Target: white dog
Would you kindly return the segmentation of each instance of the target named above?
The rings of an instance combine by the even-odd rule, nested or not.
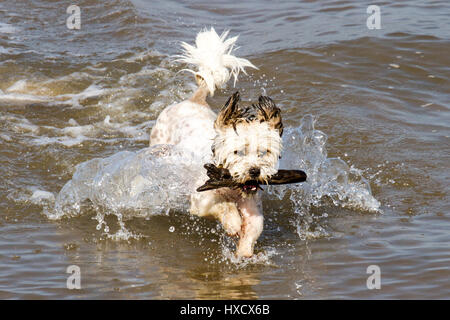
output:
[[[269,97],[260,97],[258,104],[242,107],[238,105],[239,99],[238,92],[231,96],[217,116],[206,103],[206,97],[214,94],[215,89],[222,87],[233,75],[235,83],[240,71],[245,72],[244,67],[257,68],[246,59],[238,58],[232,55],[233,47],[238,37],[226,39],[228,32],[224,32],[220,37],[213,28],[198,33],[195,47],[183,42],[184,53],[179,60],[197,66],[198,71],[187,70],[194,73],[198,88],[189,100],[166,107],[159,116],[150,134],[150,146],[161,144],[178,144],[198,154],[213,154],[213,163],[209,167],[209,176],[217,179],[218,184],[222,178],[230,183],[228,187],[214,188],[204,184],[202,191],[191,195],[190,213],[200,216],[212,216],[220,220],[228,235],[239,236],[236,254],[240,257],[248,257],[253,255],[254,246],[263,229],[263,218],[259,193],[260,185],[266,183],[271,176],[277,173],[279,159],[282,147],[281,136],[283,130],[280,111]],[[198,181],[199,186],[205,181]]]

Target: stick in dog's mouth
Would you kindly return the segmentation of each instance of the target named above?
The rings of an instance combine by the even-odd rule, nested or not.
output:
[[[276,185],[298,183],[306,181],[307,177],[306,173],[301,170],[278,170],[278,172],[272,176],[265,182],[254,180],[250,180],[243,183],[238,183],[233,180],[231,175],[228,170],[224,168],[217,167],[213,164],[209,163],[204,165],[205,169],[207,170],[207,174],[209,178],[203,185],[196,189],[199,192],[216,189],[224,187],[227,187],[235,189],[240,189],[247,193],[256,193],[261,184]]]

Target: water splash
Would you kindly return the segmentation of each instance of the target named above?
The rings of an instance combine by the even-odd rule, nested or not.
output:
[[[325,199],[330,199],[334,205],[369,212],[379,212],[380,204],[372,195],[370,185],[366,179],[361,175],[361,171],[349,165],[344,161],[338,158],[327,158],[327,151],[325,147],[328,135],[314,128],[315,118],[311,115],[305,115],[301,121],[301,125],[297,128],[288,128],[285,134],[284,145],[285,151],[279,167],[294,168],[302,168],[308,175],[306,183],[285,186],[276,193],[279,198],[283,198],[287,189],[291,191],[290,200],[297,206],[303,206],[307,208],[311,206],[320,206]]]
[[[201,182],[206,181],[206,175],[202,165],[210,160],[210,156],[202,157],[177,146],[159,145],[136,152],[123,151],[104,159],[98,158],[79,164],[73,177],[62,189],[56,198],[54,210],[43,210],[49,219],[57,219],[82,215],[85,207],[88,203],[96,212],[97,229],[108,233],[109,229],[105,221],[105,215],[116,215],[120,228],[119,232],[108,238],[115,239],[127,239],[134,234],[127,230],[123,221],[133,217],[148,217],[154,215],[167,215],[170,210],[189,212],[189,196]],[[284,137],[284,153],[280,164],[281,168],[300,168],[308,174],[307,182],[300,184],[268,187],[265,196],[278,201],[289,201],[295,214],[294,224],[301,239],[307,239],[328,236],[327,231],[316,223],[317,219],[326,217],[326,212],[318,217],[310,214],[311,208],[331,205],[367,212],[379,212],[380,203],[372,196],[369,183],[363,177],[361,171],[350,166],[339,158],[327,158],[326,144],[327,138],[326,134],[314,128],[315,118],[306,114],[298,128],[287,128]]]
[[[267,265],[276,266],[276,262],[275,264],[272,260],[273,256],[274,257],[278,254],[275,248],[268,248],[249,257],[237,257],[234,251],[228,246],[222,246],[222,262],[228,265],[229,264],[235,268],[239,269],[243,269],[250,265],[262,265],[269,266]]]
[[[369,182],[362,175],[362,171],[350,166],[344,161],[338,158],[328,158],[326,147],[327,135],[321,131],[314,128],[315,118],[311,115],[304,115],[298,128],[286,128],[283,142],[285,150],[280,164],[280,168],[300,168],[306,172],[308,177],[306,182],[299,184],[269,187],[267,191],[269,197],[277,199],[281,201],[287,198],[292,207],[296,217],[292,221],[299,237],[303,240],[327,237],[331,234],[320,224],[320,220],[329,216],[325,211],[320,215],[312,214],[312,209],[331,205],[336,207],[347,208],[364,212],[376,212],[381,213],[380,203],[372,194]]]
[[[72,179],[65,185],[56,197],[54,208],[43,211],[49,219],[59,219],[63,217],[72,217],[80,215],[87,211],[86,207],[92,208],[96,211],[97,230],[102,230],[107,238],[114,240],[128,240],[132,238],[137,239],[142,236],[134,233],[125,227],[125,220],[135,217],[148,217],[152,215],[167,215],[170,210],[187,211],[189,207],[189,196],[195,189],[197,179],[206,180],[206,175],[202,169],[202,164],[210,159],[204,159],[181,148],[167,145],[159,145],[136,152],[123,151],[104,159],[96,158],[78,165]],[[107,215],[115,215],[119,228],[112,234],[106,222]]]

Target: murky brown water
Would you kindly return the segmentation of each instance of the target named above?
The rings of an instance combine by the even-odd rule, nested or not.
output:
[[[449,215],[450,141],[450,48],[449,5],[447,1],[380,2],[382,30],[369,30],[366,25],[368,3],[352,1],[281,3],[248,1],[237,4],[226,3],[157,1],[78,1],[82,19],[81,31],[66,29],[66,10],[71,1],[0,1],[0,176],[0,298],[258,298],[263,299],[336,298],[450,298],[450,222]],[[105,190],[106,200],[84,205],[79,211],[55,215],[55,203],[61,203],[59,193],[75,172],[75,166],[92,159],[125,156],[116,162],[123,166],[148,145],[148,134],[159,112],[168,104],[187,98],[194,88],[190,74],[178,73],[183,66],[172,63],[170,56],[179,53],[179,41],[191,41],[202,27],[212,25],[220,32],[227,27],[240,36],[238,53],[250,60],[261,69],[241,78],[237,85],[245,99],[253,99],[263,92],[272,97],[283,110],[286,152],[285,165],[304,164],[311,179],[307,184],[268,191],[264,199],[265,229],[256,248],[257,258],[236,263],[231,255],[232,245],[216,222],[189,217],[175,192],[163,199],[167,185],[159,185],[137,207]],[[367,266],[378,265],[381,270],[381,290],[367,290]],[[80,266],[82,290],[67,290],[67,266]],[[234,89],[232,85],[209,101],[216,111]],[[84,167],[78,171],[94,178],[96,172]],[[122,166],[104,170],[120,175]],[[100,208],[109,203],[113,208]]]

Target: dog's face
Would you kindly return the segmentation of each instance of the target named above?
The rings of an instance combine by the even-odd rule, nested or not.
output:
[[[228,169],[234,181],[242,185],[242,192],[246,194],[253,194],[257,192],[259,184],[267,184],[269,177],[277,173],[279,160],[282,148],[281,136],[283,129],[280,111],[269,97],[260,97],[258,103],[244,108],[238,107],[239,95],[237,91],[227,102],[217,117],[214,126],[217,133],[212,148],[216,166]]]

